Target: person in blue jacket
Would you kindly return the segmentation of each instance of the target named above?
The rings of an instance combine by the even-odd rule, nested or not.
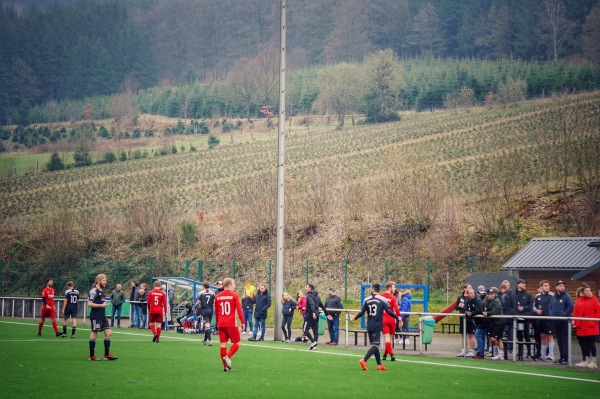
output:
[[[265,284],[259,284],[257,293],[255,295],[255,303],[254,318],[255,322],[253,332],[253,336],[248,341],[264,341],[265,332],[266,328],[265,323],[267,316],[267,311],[271,304],[271,298],[269,293],[266,288]],[[259,326],[261,329],[261,337],[257,339],[258,330]]]
[[[565,282],[561,280],[555,284],[556,291],[555,294],[550,300],[549,313],[550,316],[563,317],[570,317],[574,308],[574,304],[570,295],[566,290]],[[554,331],[560,354],[560,358],[553,363],[564,365],[568,365],[568,330],[570,327],[570,322],[567,320],[554,320]]]
[[[297,304],[287,292],[284,292],[281,299],[282,307],[282,313],[283,317],[282,321],[281,328],[284,334],[284,338],[281,342],[290,342],[291,336],[291,325]]]
[[[410,315],[404,312],[411,312],[412,304],[412,297],[410,289],[405,289],[401,294],[400,310],[403,324],[401,328],[403,332],[409,332],[409,325]],[[404,337],[405,343],[410,343],[410,337]]]

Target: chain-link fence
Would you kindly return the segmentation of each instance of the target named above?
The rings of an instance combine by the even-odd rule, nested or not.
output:
[[[155,259],[135,262],[88,260],[66,263],[38,263],[0,260],[0,296],[13,295],[34,296],[39,295],[47,278],[53,278],[58,293],[62,293],[68,281],[72,281],[80,292],[87,294],[97,274],[102,273],[107,275],[110,290],[119,282],[126,288],[132,280],[150,284],[155,277],[185,277],[214,284],[218,280],[227,277],[236,278],[239,287],[246,282],[266,284],[269,291],[273,293],[276,269],[275,262],[268,260],[257,261],[231,260],[201,260],[171,261]],[[318,290],[323,292],[334,286],[343,298],[360,298],[360,285],[376,282],[383,283],[392,280],[399,284],[424,284],[433,289],[453,290],[458,289],[468,274],[474,271],[488,270],[489,266],[484,262],[479,262],[472,256],[468,256],[463,259],[448,261],[408,258],[402,259],[346,260],[332,260],[310,259],[302,261],[289,261],[284,264],[284,288],[292,295],[308,283],[314,284]]]

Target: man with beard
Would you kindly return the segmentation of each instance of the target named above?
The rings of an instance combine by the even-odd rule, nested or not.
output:
[[[107,277],[103,274],[98,274],[95,279],[95,284],[89,293],[88,306],[91,309],[90,316],[91,327],[92,331],[90,336],[89,347],[90,356],[88,360],[95,361],[101,360],[101,358],[95,356],[95,345],[97,336],[100,331],[104,332],[104,360],[117,360],[117,358],[110,353],[110,347],[112,331],[110,329],[108,320],[105,314],[105,309],[108,305],[105,299],[106,297],[103,291],[107,283]]]
[[[53,279],[49,277],[46,281],[46,285],[42,292],[42,301],[41,316],[40,321],[38,327],[38,336],[41,336],[41,332],[46,318],[50,318],[54,330],[57,337],[62,337],[62,333],[59,333],[57,324],[56,319],[56,313],[54,299],[55,291],[53,287]]]

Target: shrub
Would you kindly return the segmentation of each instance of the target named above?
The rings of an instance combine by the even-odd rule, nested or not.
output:
[[[211,149],[219,145],[220,144],[220,140],[216,137],[217,136],[211,135],[208,140],[208,148]]]
[[[63,162],[58,153],[59,152],[55,152],[51,155],[50,159],[46,165],[46,169],[49,171],[55,171],[65,169],[65,166]]]
[[[104,154],[103,161],[106,163],[111,163],[115,162],[117,158],[114,152],[110,151]]]

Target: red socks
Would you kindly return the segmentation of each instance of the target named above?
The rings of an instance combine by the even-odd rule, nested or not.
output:
[[[159,339],[160,339],[161,331],[162,331],[161,327],[157,327],[156,331],[157,331],[156,333]]]
[[[52,325],[54,330],[56,334],[58,333],[58,329],[57,322],[55,321],[51,323],[53,324]]]
[[[221,347],[220,349],[220,353],[222,361],[224,367],[228,366],[227,365],[223,358],[227,355],[226,350],[226,348]]]
[[[38,334],[42,334],[41,333],[43,326],[44,323],[42,322],[40,322],[38,326]]]
[[[157,334],[156,330],[154,325],[150,325],[149,327],[152,333],[155,335]]]
[[[384,355],[388,354],[393,355],[394,355],[393,349],[392,347],[392,343],[390,342],[386,342],[385,345],[385,350]]]
[[[240,346],[238,343],[234,343],[231,347],[228,354],[226,355],[230,358],[236,353]]]

